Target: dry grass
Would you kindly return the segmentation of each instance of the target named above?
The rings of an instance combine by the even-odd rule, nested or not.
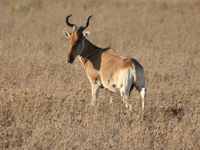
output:
[[[67,149],[71,150],[118,149],[160,149],[189,149],[194,150],[200,149],[200,26],[200,0],[187,1],[183,0],[170,1],[166,0],[133,1],[129,0],[120,0],[110,2],[86,0],[82,1],[68,1],[26,0],[19,1],[15,0],[1,0],[0,5],[0,105],[0,149],[21,149],[42,150],[51,149],[60,150]],[[101,90],[98,102],[94,108],[89,106],[91,95],[89,82],[82,67],[77,59],[73,65],[66,64],[65,60],[69,43],[61,33],[61,29],[72,31],[65,23],[65,17],[72,13],[73,17],[69,21],[81,25],[90,14],[94,15],[88,28],[91,32],[89,40],[100,47],[112,46],[118,53],[135,58],[144,66],[147,78],[147,86],[148,90],[146,104],[146,119],[141,121],[141,100],[138,93],[134,91],[131,96],[132,112],[126,109],[118,94],[115,94],[114,104],[109,105],[109,96],[106,90]]]

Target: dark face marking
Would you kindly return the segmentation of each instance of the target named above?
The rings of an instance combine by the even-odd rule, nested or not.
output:
[[[83,34],[78,32],[78,30],[74,30],[71,36],[70,37],[70,45],[67,58],[67,62],[69,63],[73,63],[74,59],[79,55],[82,53],[82,49],[80,47],[82,43],[83,39]]]
[[[89,26],[89,20],[91,19],[92,15],[87,18],[86,23],[78,28],[77,27],[76,25],[69,22],[69,18],[73,15],[70,15],[66,17],[66,23],[69,27],[73,28],[73,34],[72,32],[71,37],[70,34],[65,32],[64,33],[68,38],[70,36],[70,43],[70,47],[68,52],[67,61],[68,63],[72,63],[74,61],[75,57],[76,57],[82,53],[83,51],[84,45],[82,45],[84,40],[84,37],[82,32]]]

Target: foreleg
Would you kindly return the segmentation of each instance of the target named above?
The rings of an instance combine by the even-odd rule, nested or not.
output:
[[[96,84],[91,84],[92,88],[92,98],[91,105],[94,105],[96,101],[98,98],[99,91],[100,87],[100,85]]]

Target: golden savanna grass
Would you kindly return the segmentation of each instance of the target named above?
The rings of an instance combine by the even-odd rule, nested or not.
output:
[[[150,149],[163,150],[167,149],[174,150],[200,150],[200,0],[176,0],[172,1],[164,0],[144,0],[138,1],[126,0],[106,1],[100,0],[96,1],[90,0],[67,1],[39,0],[0,0],[0,107],[0,149],[61,150],[97,150],[108,149],[141,150]],[[132,111],[126,109],[118,93],[115,94],[114,102],[110,105],[108,91],[100,90],[100,97],[94,108],[90,106],[91,94],[90,84],[83,68],[77,58],[73,64],[65,64],[69,42],[62,34],[61,30],[73,31],[65,24],[65,16],[73,14],[69,21],[78,25],[84,24],[87,17],[93,13],[88,29],[91,33],[88,40],[102,48],[110,46],[121,55],[133,57],[141,63],[145,70],[147,81],[147,95],[145,113],[145,120],[141,119],[142,109],[140,95],[134,90],[131,95]]]

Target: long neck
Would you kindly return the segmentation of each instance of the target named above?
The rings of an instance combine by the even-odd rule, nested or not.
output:
[[[83,52],[80,56],[79,54],[79,59],[84,66],[85,66],[85,65],[88,60],[88,56],[93,53],[97,50],[100,49],[100,48],[91,43],[89,40],[85,39],[84,48]]]

